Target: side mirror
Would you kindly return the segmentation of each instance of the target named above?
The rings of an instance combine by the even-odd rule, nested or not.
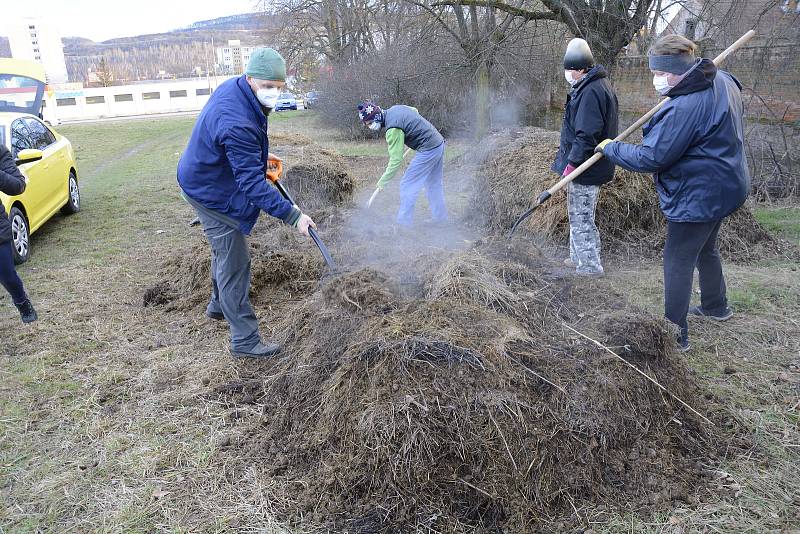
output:
[[[38,161],[43,158],[43,151],[36,149],[24,149],[18,153],[15,162],[17,166],[24,164]]]

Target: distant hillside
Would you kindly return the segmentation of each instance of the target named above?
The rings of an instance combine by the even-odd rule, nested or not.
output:
[[[256,30],[268,27],[269,23],[267,19],[272,16],[262,13],[250,13],[230,16],[196,22],[183,29],[190,30],[214,29],[218,30],[229,29],[251,29]]]
[[[70,80],[86,82],[88,69],[96,70],[103,57],[118,83],[137,80],[156,78],[161,70],[177,77],[193,76],[196,67],[205,71],[207,67],[212,71],[216,57],[214,49],[225,45],[228,40],[239,39],[243,45],[258,46],[269,46],[273,41],[272,37],[277,29],[277,23],[274,17],[256,13],[252,13],[196,22],[189,27],[163,33],[117,38],[99,42],[77,37],[63,38],[65,57]]]

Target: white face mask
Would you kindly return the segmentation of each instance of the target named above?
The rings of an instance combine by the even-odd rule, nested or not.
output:
[[[573,79],[571,72],[572,71],[566,70],[565,69],[564,73],[566,81],[571,85],[569,86],[574,86],[577,81]]]
[[[665,95],[672,88],[669,84],[667,75],[660,76],[653,76],[653,85],[656,91],[663,95]]]
[[[277,104],[277,102],[279,95],[279,88],[266,88],[258,89],[256,96],[260,103],[267,108],[274,109]]]
[[[381,125],[380,122],[376,121],[372,121],[368,127],[369,129],[374,131],[378,131],[381,129]]]

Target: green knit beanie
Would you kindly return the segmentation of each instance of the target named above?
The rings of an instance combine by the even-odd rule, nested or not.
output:
[[[257,79],[263,80],[284,82],[286,79],[286,68],[284,58],[275,50],[271,48],[258,48],[252,52],[246,68],[245,74]]]

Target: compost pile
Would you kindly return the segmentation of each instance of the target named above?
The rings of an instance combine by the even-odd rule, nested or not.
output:
[[[348,172],[344,159],[333,151],[314,145],[308,145],[293,152],[291,158],[284,163],[288,166],[282,182],[291,193],[294,200],[306,211],[342,203],[352,198],[355,184],[353,177]]]
[[[286,481],[285,519],[311,521],[338,531],[361,532],[500,528],[519,533],[572,510],[571,504],[584,500],[616,506],[663,505],[694,498],[699,471],[694,459],[713,456],[717,438],[707,425],[606,350],[571,330],[568,326],[610,347],[691,405],[700,406],[697,387],[674,352],[674,333],[662,320],[635,309],[602,280],[575,278],[549,262],[536,247],[519,242],[510,250],[504,242],[488,239],[418,273],[423,282],[415,295],[404,296],[391,277],[373,268],[356,269],[322,281],[319,289],[283,312],[278,328],[286,355],[255,377],[261,385],[254,402],[263,403],[263,419],[238,442],[240,459],[261,466],[269,477]]]
[[[607,279],[577,278],[526,239],[468,238],[452,228],[405,234],[350,206],[348,179],[334,179],[338,192],[309,184],[307,202],[329,198],[341,199],[311,212],[342,270],[326,274],[317,250],[295,231],[267,218],[252,236],[254,305],[284,348],[282,355],[267,362],[245,363],[237,367],[237,385],[211,379],[208,388],[230,405],[241,403],[260,405],[262,415],[217,452],[240,471],[256,472],[274,482],[273,512],[290,525],[346,532],[479,531],[525,532],[578,520],[572,513],[586,502],[610,508],[668,508],[697,499],[704,471],[728,443],[721,426],[711,426],[627,365],[626,360],[717,422],[685,365],[675,353],[675,333],[665,321],[629,304]],[[163,281],[145,294],[145,304],[200,313],[209,294],[207,245],[203,242],[178,255],[165,266]],[[339,176],[338,161],[328,158],[323,166],[316,162],[308,175]]]
[[[483,215],[487,226],[499,232],[508,231],[520,214],[527,210],[538,195],[558,181],[558,176],[550,170],[559,146],[559,133],[537,128],[525,128],[511,131],[506,130],[492,136],[477,154],[479,162],[474,205]],[[617,167],[614,180],[602,188],[599,198],[596,219],[604,246],[617,252],[628,252],[632,255],[647,256],[662,250],[665,238],[665,221],[659,209],[658,198],[651,175],[639,174]],[[780,246],[757,221],[747,207],[743,206],[723,222],[719,239],[719,248],[724,257],[735,260],[750,260],[766,253],[779,252]],[[565,242],[568,236],[569,226],[565,199],[566,187],[533,213],[519,229],[524,233],[531,233]]]

